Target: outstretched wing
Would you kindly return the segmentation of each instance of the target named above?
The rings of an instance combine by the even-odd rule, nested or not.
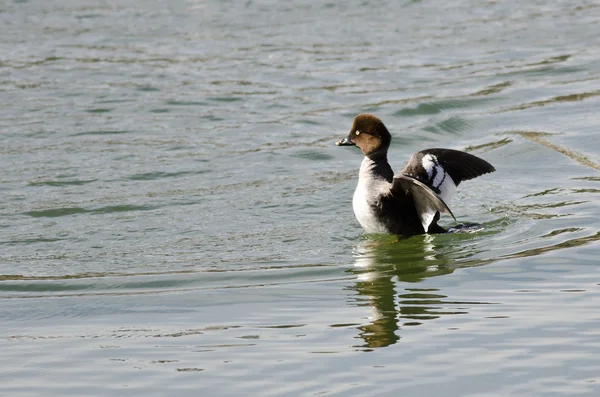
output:
[[[488,162],[478,157],[468,153],[456,150],[435,148],[433,149],[428,149],[415,153],[401,172],[404,175],[415,178],[431,188],[434,192],[438,193],[445,202],[450,202],[456,188],[462,181],[472,179],[481,175],[495,171],[495,168]]]
[[[408,194],[411,195],[418,215],[425,232],[427,232],[434,219],[437,212],[450,214],[455,219],[453,214],[442,198],[431,189],[430,187],[416,179],[405,175],[400,175],[393,178],[390,196],[402,197]]]

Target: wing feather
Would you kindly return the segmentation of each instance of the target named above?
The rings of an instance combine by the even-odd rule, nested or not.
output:
[[[433,191],[430,187],[416,179],[405,175],[398,175],[393,178],[391,193],[392,196],[399,195],[411,194],[419,217],[426,233],[435,216],[436,212],[444,213],[448,213],[456,220],[451,210],[440,196]]]
[[[472,154],[457,150],[436,148],[421,151],[414,154],[402,171],[402,174],[413,176],[425,182],[428,175],[423,166],[423,158],[429,155],[434,156],[436,162],[450,175],[456,186],[463,181],[472,179],[487,173],[494,172],[495,168],[488,162]]]

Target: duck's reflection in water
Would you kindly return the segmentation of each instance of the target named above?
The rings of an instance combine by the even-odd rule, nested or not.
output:
[[[444,315],[466,313],[465,306],[474,303],[448,301],[446,296],[439,293],[437,289],[418,288],[417,284],[405,284],[419,282],[426,278],[452,273],[455,269],[451,264],[452,260],[445,257],[435,245],[435,236],[425,235],[399,241],[387,236],[372,240],[363,240],[355,248],[354,256],[355,260],[353,268],[348,271],[357,275],[357,282],[352,288],[358,292],[355,305],[370,305],[373,309],[373,313],[369,320],[369,324],[358,327],[365,344],[357,347],[369,349],[388,346],[395,343],[400,339],[399,330],[403,327],[420,325],[426,320],[434,319]]]

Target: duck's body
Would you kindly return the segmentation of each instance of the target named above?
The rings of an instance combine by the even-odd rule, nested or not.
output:
[[[394,174],[386,158],[373,159],[365,157],[360,167],[358,184],[353,197],[353,210],[358,221],[367,233],[388,233],[406,235],[424,233],[423,227],[417,213],[411,195],[391,195],[394,179]]]
[[[387,160],[387,151],[391,140],[391,136],[381,121],[373,115],[363,114],[356,117],[350,135],[336,144],[357,146],[366,154],[360,168],[358,184],[353,197],[353,210],[358,221],[367,233],[387,233],[407,236],[426,233],[443,233],[447,231],[436,223],[443,211],[452,215],[447,205],[460,182],[496,170],[489,163],[468,153],[449,149],[429,149],[415,153],[400,174],[395,176]]]

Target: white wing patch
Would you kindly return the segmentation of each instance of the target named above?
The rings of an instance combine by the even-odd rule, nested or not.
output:
[[[456,186],[449,174],[446,171],[438,161],[437,156],[430,154],[428,154],[422,157],[422,165],[426,172],[429,178],[428,184],[440,191],[440,196],[444,202],[449,203],[456,190]]]
[[[444,177],[438,186],[434,186],[440,190],[440,196],[448,206],[457,188],[451,177],[444,171]]]
[[[433,172],[434,168],[435,168],[437,163],[437,159],[435,155],[428,154],[422,157],[422,165],[423,167],[426,171],[430,179],[431,179]]]

